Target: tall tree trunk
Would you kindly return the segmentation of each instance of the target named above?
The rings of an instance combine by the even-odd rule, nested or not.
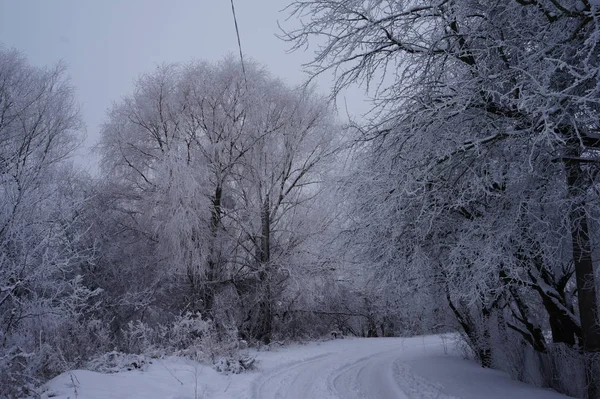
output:
[[[213,305],[217,280],[220,276],[220,270],[221,258],[218,248],[218,233],[221,226],[222,208],[222,187],[217,185],[211,202],[212,202],[210,230],[209,253],[205,275],[204,289],[202,294],[203,298],[204,312],[206,316],[212,317],[211,312]]]
[[[271,253],[270,248],[271,218],[270,211],[271,205],[269,196],[267,193],[261,212],[261,242],[260,254],[261,270],[259,274],[262,289],[260,305],[259,324],[258,334],[257,338],[268,344],[270,342],[273,328],[272,296],[270,258]]]
[[[261,212],[261,228],[262,232],[261,243],[261,262],[266,265],[270,260],[270,232],[271,227],[270,224],[271,220],[270,215],[270,209],[271,205],[269,196],[267,193]]]
[[[593,360],[600,351],[600,329],[598,323],[598,308],[595,279],[592,258],[592,252],[587,215],[585,207],[585,195],[588,179],[585,175],[579,162],[573,159],[565,159],[565,165],[568,196],[571,203],[569,216],[571,229],[573,258],[575,269],[578,294],[578,302],[581,324],[582,344],[586,361],[586,370],[588,390],[588,399],[600,399],[599,377],[594,373],[596,368]],[[572,152],[571,157],[576,158],[580,155],[578,150]]]
[[[489,327],[490,323],[491,311],[488,307],[482,304],[482,324],[481,339],[479,351],[479,355],[481,362],[482,367],[489,368],[493,367],[492,366],[491,337]]]

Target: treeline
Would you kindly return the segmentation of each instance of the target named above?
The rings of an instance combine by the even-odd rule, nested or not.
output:
[[[105,353],[180,354],[219,363],[236,372],[251,364],[237,354],[240,346],[286,340],[316,338],[333,330],[367,336],[367,324],[374,325],[377,316],[365,294],[346,276],[341,257],[336,256],[341,218],[339,183],[343,131],[329,103],[311,88],[287,86],[256,63],[241,64],[228,58],[220,62],[161,66],[136,81],[132,94],[115,103],[108,112],[97,148],[101,158],[99,175],[91,176],[73,167],[69,158],[81,142],[84,129],[73,89],[61,64],[55,68],[33,68],[17,50],[0,50],[0,396],[34,395],[39,384],[60,372],[101,363]]]

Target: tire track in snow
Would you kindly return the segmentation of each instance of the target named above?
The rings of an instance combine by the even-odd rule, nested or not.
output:
[[[255,385],[253,391],[253,398],[257,399],[280,398],[292,399],[295,398],[307,398],[304,392],[292,392],[292,389],[300,383],[306,384],[305,380],[307,376],[313,368],[311,366],[324,362],[326,358],[335,355],[332,353],[326,353],[308,359],[283,366],[283,368],[271,373],[264,375]],[[306,385],[302,388],[307,389]],[[295,396],[297,394],[300,396]]]
[[[253,399],[312,399],[409,399],[398,382],[399,377],[410,377],[405,374],[399,375],[396,363],[406,356],[411,357],[431,344],[423,344],[407,349],[398,340],[390,341],[350,341],[348,347],[343,350],[314,357],[302,362],[284,366],[270,373],[266,373],[254,386]]]
[[[339,398],[382,399],[409,399],[397,383],[394,373],[394,364],[400,354],[396,350],[394,354],[389,354],[389,352],[382,352],[366,358],[362,359],[347,367],[334,377],[332,382]]]

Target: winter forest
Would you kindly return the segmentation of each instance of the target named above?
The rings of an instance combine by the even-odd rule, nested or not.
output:
[[[600,319],[597,294],[600,282],[600,6],[591,0],[296,0],[282,12],[300,25],[289,28],[282,22],[280,36],[295,51],[314,50],[306,84],[292,86],[272,74],[258,59],[225,54],[220,62],[165,63],[139,76],[128,95],[116,99],[106,114],[95,150],[101,159],[97,176],[80,170],[71,160],[84,128],[75,87],[64,64],[36,67],[17,49],[0,47],[0,398],[39,397],[41,384],[66,371],[92,367],[112,357],[174,355],[193,358],[224,372],[239,373],[256,366],[246,349],[335,337],[403,337],[456,332],[455,345],[482,367],[502,370],[517,380],[579,398],[600,399]],[[335,95],[353,84],[370,93],[372,110],[365,116],[345,119]],[[314,78],[332,75],[330,88],[317,87]]]

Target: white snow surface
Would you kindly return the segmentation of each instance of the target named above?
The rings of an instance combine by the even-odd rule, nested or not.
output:
[[[479,367],[476,363],[465,359],[452,348],[452,344],[438,335],[409,338],[348,338],[272,349],[266,352],[256,352],[257,370],[233,376],[218,373],[209,366],[181,358],[156,359],[145,371],[130,371],[108,374],[79,370],[64,373],[49,382],[44,396],[59,399],[75,398],[82,399],[143,399],[231,399],[286,399],[307,398],[416,399],[498,399],[511,398],[534,399],[564,399],[569,397],[515,381],[504,373]]]

